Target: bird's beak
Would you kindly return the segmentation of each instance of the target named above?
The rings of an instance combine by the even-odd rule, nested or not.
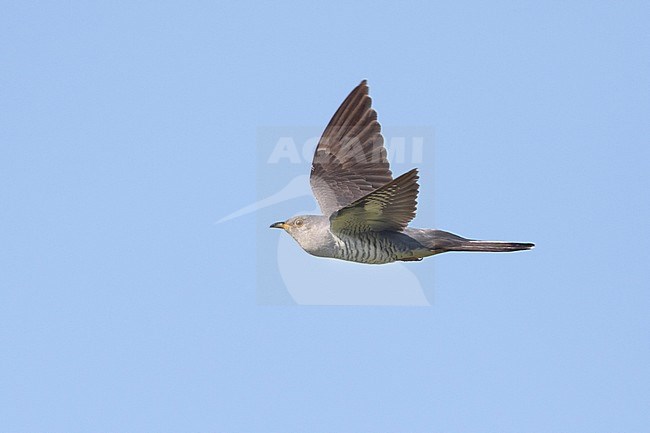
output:
[[[286,229],[287,226],[285,222],[276,222],[271,225],[270,228],[275,228]]]

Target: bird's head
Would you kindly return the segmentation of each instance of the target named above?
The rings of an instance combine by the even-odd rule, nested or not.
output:
[[[283,222],[277,222],[272,224],[269,228],[279,228],[283,229],[292,236],[300,232],[307,232],[314,227],[315,223],[320,222],[321,216],[311,215],[300,215],[291,218]]]
[[[283,222],[277,222],[271,225],[270,228],[278,228],[283,229],[297,241],[304,249],[308,251],[314,248],[313,243],[319,240],[319,235],[321,231],[326,230],[329,226],[329,220],[327,217],[319,215],[300,215],[291,218]]]

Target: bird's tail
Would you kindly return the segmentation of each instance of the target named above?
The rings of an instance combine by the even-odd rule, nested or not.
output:
[[[446,231],[426,229],[415,229],[407,228],[404,233],[416,240],[433,254],[437,254],[452,251],[475,252],[508,252],[528,250],[536,246],[532,243],[526,243],[495,241],[487,241],[467,239]]]
[[[534,243],[520,243],[514,242],[492,241],[469,240],[452,246],[447,249],[447,251],[464,251],[487,252],[508,252],[524,250],[528,250],[534,247]]]

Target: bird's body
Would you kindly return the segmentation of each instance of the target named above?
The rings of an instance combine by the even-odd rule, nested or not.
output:
[[[306,252],[315,256],[372,264],[381,264],[399,261],[418,261],[425,257],[449,251],[469,251],[500,252],[524,250],[534,247],[532,243],[522,243],[470,240],[441,230],[412,228],[406,227],[415,215],[418,186],[417,169],[412,170],[393,180],[389,167],[376,113],[372,108],[365,80],[349,94],[335,114],[325,130],[316,149],[312,166],[310,183],[324,215],[300,215],[283,222],[274,223],[271,228],[281,228],[288,232]]]
[[[334,257],[339,259],[371,264],[383,264],[398,261],[416,261],[425,256],[432,255],[429,251],[415,240],[403,233],[386,231],[380,232],[366,232],[355,235],[342,235],[338,236],[338,249],[337,253]]]
[[[413,238],[403,233],[388,231],[375,232],[371,231],[356,234],[340,233],[333,233],[330,227],[330,223],[327,217],[315,215],[302,216],[302,224],[308,234],[304,236],[299,235],[293,237],[305,251],[315,256],[333,258],[371,264],[382,264],[402,260],[418,260],[417,255],[423,257],[432,254],[429,249],[423,246]],[[291,220],[286,223],[290,224]]]

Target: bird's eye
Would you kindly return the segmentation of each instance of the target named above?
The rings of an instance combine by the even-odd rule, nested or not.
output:
[[[303,220],[301,219],[297,219],[296,221],[295,219],[294,225],[299,227],[303,225]]]

